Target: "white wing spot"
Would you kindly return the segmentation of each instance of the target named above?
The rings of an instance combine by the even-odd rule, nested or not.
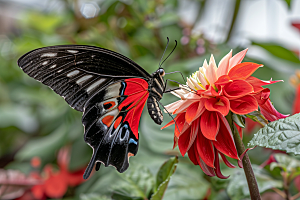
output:
[[[71,77],[78,74],[79,72],[79,70],[74,70],[76,71],[73,71],[67,74],[67,77]]]
[[[50,69],[57,67],[56,66],[56,64],[55,64],[51,66]]]
[[[57,56],[57,53],[45,53],[40,56],[42,57],[53,57]]]
[[[151,114],[155,114],[155,112],[153,110]]]
[[[84,82],[94,76],[91,75],[87,75],[82,77],[76,81],[77,84],[81,84],[84,83]]]
[[[79,51],[73,50],[66,50],[70,53],[73,53],[74,54],[78,52]]]
[[[88,87],[86,90],[88,93],[92,90],[93,90],[98,86],[102,84],[102,82],[103,82],[107,79],[101,79],[97,81]]]
[[[59,73],[64,70],[62,69],[61,69],[57,71]]]
[[[41,64],[44,65],[45,65],[49,62],[47,61],[45,61]]]

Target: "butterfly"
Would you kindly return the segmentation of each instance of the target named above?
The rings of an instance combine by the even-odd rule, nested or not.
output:
[[[150,74],[132,60],[120,54],[110,50],[94,46],[80,45],[61,45],[57,46],[50,46],[33,50],[20,57],[18,61],[18,65],[26,74],[48,86],[65,99],[66,102],[74,109],[78,111],[83,112],[82,121],[84,128],[84,140],[93,150],[93,154],[83,176],[84,180],[88,178],[96,162],[96,170],[99,170],[101,163],[106,167],[110,165],[114,166],[120,173],[124,172],[129,166],[129,157],[137,154],[139,143],[139,137],[138,128],[141,115],[145,104],[147,103],[148,112],[155,123],[160,125],[163,121],[163,115],[159,105],[163,95],[166,91],[165,70],[160,67],[154,73]]]

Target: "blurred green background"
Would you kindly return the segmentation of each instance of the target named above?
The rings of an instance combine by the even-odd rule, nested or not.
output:
[[[17,65],[18,58],[23,54],[36,48],[52,45],[67,44],[82,44],[98,46],[119,52],[135,61],[150,73],[155,71],[165,48],[168,36],[171,40],[166,55],[175,45],[174,39],[178,41],[178,47],[163,66],[166,72],[179,71],[188,76],[202,66],[204,59],[209,59],[210,54],[214,54],[217,64],[232,48],[234,54],[245,48],[250,48],[244,61],[249,61],[264,64],[264,68],[259,69],[253,76],[265,80],[273,79],[285,81],[271,86],[271,99],[277,109],[284,114],[291,113],[294,96],[294,88],[289,82],[290,78],[300,66],[299,54],[300,44],[300,33],[295,24],[300,24],[300,1],[278,0],[183,0],[155,0],[151,1],[139,0],[57,0],[31,1],[0,0],[0,168],[19,170],[26,174],[33,170],[29,162],[35,155],[41,158],[42,167],[49,163],[56,163],[57,153],[60,148],[67,145],[71,146],[70,171],[85,168],[93,151],[83,140],[83,127],[81,123],[81,113],[70,108],[64,100],[47,87],[27,76]],[[227,180],[205,177],[199,166],[195,166],[186,158],[179,157],[179,164],[163,199],[202,199],[207,193],[208,188],[211,188],[211,199],[225,199],[229,198],[224,189],[232,177]],[[138,154],[130,159],[130,169],[140,165],[149,169],[154,175],[165,160],[179,153],[178,149],[172,150],[173,142],[173,128],[161,130],[144,111],[140,124],[140,145]],[[103,168],[88,180],[65,195],[66,199],[87,199],[109,197],[114,189],[124,180],[113,167]],[[270,152],[257,148],[249,153],[253,163],[260,164],[269,156]],[[177,99],[170,94],[166,94],[161,102],[166,105]],[[184,83],[179,73],[167,77]],[[227,167],[222,171],[226,175],[233,174]],[[165,114],[164,124],[172,119]],[[251,139],[251,135],[245,137],[245,144]],[[176,87],[170,83],[169,87]]]

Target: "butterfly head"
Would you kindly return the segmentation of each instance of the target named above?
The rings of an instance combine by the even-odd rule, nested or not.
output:
[[[163,68],[160,68],[155,72],[161,76],[165,76],[165,72]]]

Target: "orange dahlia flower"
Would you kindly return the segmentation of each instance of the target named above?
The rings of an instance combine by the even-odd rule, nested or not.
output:
[[[173,114],[177,114],[173,121],[169,122],[164,128],[176,123],[174,141],[174,148],[178,145],[183,157],[187,152],[190,159],[195,165],[199,165],[207,176],[216,176],[220,178],[229,178],[221,174],[219,163],[219,154],[227,166],[233,168],[234,166],[226,159],[225,155],[232,158],[239,160],[231,129],[225,117],[230,111],[236,114],[243,115],[258,110],[258,106],[265,118],[271,121],[286,117],[287,116],[278,112],[273,106],[269,98],[270,93],[270,89],[265,89],[261,86],[279,82],[277,81],[263,81],[251,76],[254,71],[263,65],[247,62],[241,63],[248,49],[246,49],[233,56],[231,51],[222,59],[217,67],[213,56],[210,57],[209,65],[205,59],[202,67],[187,79],[187,85],[179,86],[182,88],[171,93],[182,99],[166,106],[166,110]]]

